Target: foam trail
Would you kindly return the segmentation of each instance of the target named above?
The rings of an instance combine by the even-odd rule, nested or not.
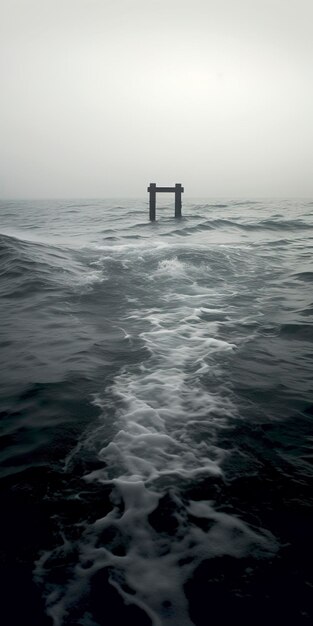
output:
[[[274,549],[273,539],[263,531],[256,532],[236,517],[215,511],[212,502],[193,501],[185,495],[185,488],[199,478],[223,479],[221,464],[227,452],[218,446],[218,431],[227,427],[237,414],[230,390],[216,363],[216,356],[231,354],[237,347],[218,337],[218,324],[206,321],[206,314],[219,309],[190,304],[169,285],[163,296],[164,308],[134,308],[123,320],[123,333],[130,336],[128,324],[144,329],[137,334],[151,356],[139,365],[128,365],[116,376],[110,389],[96,400],[102,410],[104,423],[112,406],[116,409],[115,436],[101,445],[101,429],[90,434],[88,445],[98,449],[98,457],[104,465],[85,476],[85,481],[100,483],[111,487],[112,510],[83,531],[80,543],[79,561],[74,568],[72,580],[56,599],[54,589],[48,598],[49,613],[55,626],[67,625],[67,612],[77,597],[87,592],[97,572],[108,571],[110,584],[117,590],[125,603],[136,605],[148,616],[153,626],[192,626],[184,586],[202,560],[227,554],[236,557],[255,552],[261,554]],[[191,289],[196,289],[187,265],[175,259],[162,261],[158,268],[161,287],[164,280],[173,281],[178,274],[191,281]],[[169,515],[172,531],[159,525],[163,514]],[[211,392],[206,380],[214,372],[215,388]],[[170,503],[172,513],[164,510],[164,496]],[[203,529],[203,520],[207,520],[209,528]],[[177,300],[169,297],[176,292]]]

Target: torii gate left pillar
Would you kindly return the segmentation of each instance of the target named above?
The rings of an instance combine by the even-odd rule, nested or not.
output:
[[[155,221],[156,217],[156,192],[175,193],[175,217],[181,217],[182,203],[181,195],[184,191],[184,189],[180,183],[176,183],[174,187],[157,187],[155,183],[151,183],[147,190],[149,193],[149,207],[150,221]]]

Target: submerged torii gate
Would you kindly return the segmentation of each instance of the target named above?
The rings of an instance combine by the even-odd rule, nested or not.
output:
[[[180,183],[176,183],[174,187],[157,187],[155,183],[151,183],[147,190],[149,193],[149,213],[151,221],[155,221],[156,217],[156,192],[172,193],[171,192],[175,193],[175,217],[181,217],[181,213],[182,205],[181,195],[184,191],[184,189]]]

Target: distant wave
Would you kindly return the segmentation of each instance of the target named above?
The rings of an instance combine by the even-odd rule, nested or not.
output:
[[[313,225],[307,223],[300,219],[292,220],[280,219],[282,220],[274,219],[269,219],[251,222],[247,222],[235,221],[227,219],[216,219],[209,222],[210,226],[214,228],[230,227],[245,230],[254,230],[256,231],[261,229],[268,230],[279,230],[277,231],[286,230],[313,230]]]
[[[280,233],[284,232],[306,231],[312,231],[313,225],[307,223],[300,219],[294,220],[287,220],[283,219],[279,220],[262,220],[251,222],[241,221],[241,219],[235,220],[221,218],[217,219],[203,219],[196,224],[192,224],[193,219],[188,217],[184,223],[175,228],[169,228],[165,236],[176,236],[185,237],[194,234],[208,231],[231,232],[249,232],[268,231]],[[138,226],[146,227],[145,223]]]

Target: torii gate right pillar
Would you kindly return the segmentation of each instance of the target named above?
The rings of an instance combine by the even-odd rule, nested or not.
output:
[[[175,217],[181,217],[182,205],[182,201],[181,197],[182,191],[182,186],[179,182],[178,184],[175,184]]]

